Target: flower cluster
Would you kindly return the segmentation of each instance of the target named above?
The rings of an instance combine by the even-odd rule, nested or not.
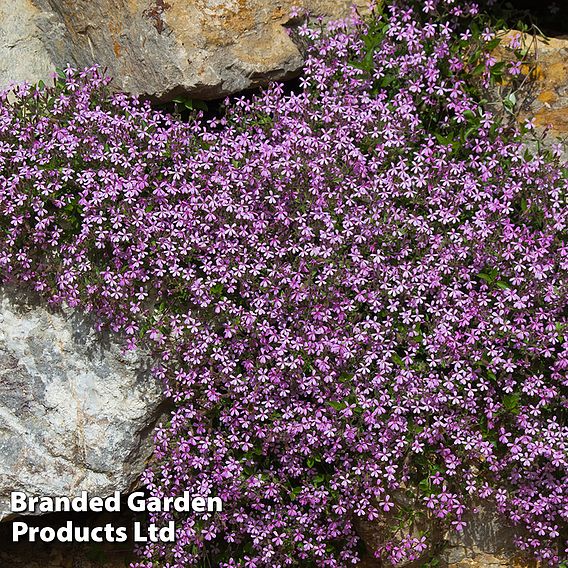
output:
[[[453,0],[393,3],[388,13],[314,29],[306,26],[299,30],[309,48],[300,90],[287,94],[275,84],[258,96],[234,100],[223,119],[179,121],[126,96],[108,92],[108,80],[96,69],[68,71],[56,89],[24,87],[0,99],[0,269],[3,281],[26,283],[55,305],[63,303],[95,314],[100,324],[124,335],[131,349],[141,344],[155,353],[155,371],[176,409],[156,431],[155,461],[143,479],[155,496],[175,496],[187,491],[224,500],[222,513],[184,517],[172,512],[178,535],[175,544],[148,543],[138,567],[347,567],[361,559],[361,525],[374,525],[382,540],[370,552],[387,563],[398,564],[428,555],[428,541],[444,527],[461,532],[476,505],[489,502],[518,528],[518,546],[554,566],[566,558],[568,515],[568,267],[566,177],[551,155],[532,155],[474,100],[466,82],[464,55],[472,41],[463,24],[476,14],[477,6]],[[156,515],[155,522],[170,520],[169,514]],[[494,40],[487,29],[480,41]]]

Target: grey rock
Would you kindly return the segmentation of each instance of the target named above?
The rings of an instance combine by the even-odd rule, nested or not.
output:
[[[418,514],[412,526],[407,528],[411,536],[420,538],[422,534],[427,534],[426,549],[422,557],[415,561],[403,562],[399,566],[407,568],[417,568],[428,565],[429,560],[434,559],[440,568],[537,568],[536,562],[523,556],[515,546],[514,542],[519,530],[509,526],[505,518],[497,513],[496,509],[486,504],[481,504],[464,519],[467,523],[462,532],[444,531],[441,525],[428,515],[426,510],[407,501],[403,494],[394,495],[393,501],[400,506],[414,506]],[[356,530],[363,541],[367,550],[367,555],[357,568],[378,568],[382,564],[374,559],[372,553],[384,546],[393,527],[398,526],[398,521],[392,511],[372,521],[356,518],[355,522]]]
[[[18,83],[28,82],[33,83],[42,80],[47,82],[55,69],[54,65],[42,42],[41,33],[36,23],[40,11],[28,0],[0,0],[0,87],[7,87],[11,82]]]
[[[457,568],[506,568],[510,567],[529,568],[536,566],[535,562],[523,556],[514,544],[515,535],[520,531],[508,525],[503,517],[499,515],[492,506],[478,506],[477,512],[469,514],[466,519],[467,524],[461,533],[455,532],[448,534],[443,551],[438,559],[440,567]]]
[[[119,343],[111,338],[102,339],[90,324],[89,320],[70,310],[56,314],[33,301],[17,299],[13,291],[1,290],[0,299],[0,519],[9,517],[9,496],[11,491],[25,491],[28,495],[45,496],[76,496],[84,489],[92,495],[107,496],[116,490],[127,492],[135,486],[152,452],[152,430],[163,409],[161,386],[151,377],[149,357],[131,352],[124,353]]]

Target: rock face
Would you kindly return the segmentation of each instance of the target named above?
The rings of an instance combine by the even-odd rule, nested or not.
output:
[[[568,135],[568,37],[548,38],[530,35],[512,30],[503,38],[502,45],[497,52],[498,58],[507,61],[515,60],[511,48],[507,47],[511,42],[519,44],[520,48],[526,51],[525,63],[521,66],[522,76],[527,79],[517,97],[521,103],[519,120],[532,120],[536,128],[541,131],[548,127],[551,134],[556,137],[563,137]]]
[[[420,536],[420,532],[416,532],[417,528],[421,531],[427,530],[428,535],[427,547],[423,555],[419,560],[401,564],[399,568],[419,568],[429,565],[429,561],[434,560],[439,568],[537,568],[537,563],[524,557],[514,545],[515,532],[494,509],[480,506],[475,514],[471,514],[465,519],[467,523],[462,533],[453,532],[444,534],[434,521],[429,526],[423,523],[420,527],[414,527],[415,532],[412,536]],[[368,550],[375,550],[385,544],[385,532],[381,527],[385,521],[392,527],[392,517],[380,521],[356,521],[357,530]],[[383,565],[369,554],[357,568],[381,568]]]
[[[300,51],[288,35],[286,27],[295,21],[291,16],[294,5],[311,13],[335,18],[349,15],[352,0],[172,0],[0,0],[0,11],[6,15],[0,22],[6,45],[13,44],[15,49],[4,48],[0,55],[4,60],[0,83],[23,79],[34,81],[46,78],[52,66],[64,67],[68,64],[78,68],[99,64],[114,78],[116,89],[164,100],[180,94],[206,99],[218,97],[262,84],[272,79],[284,79],[297,74],[303,63]],[[11,27],[9,21],[19,19],[22,14],[24,23]],[[368,2],[359,0],[362,6]]]
[[[462,533],[456,533],[449,535],[439,559],[439,566],[445,566],[449,568],[536,568],[536,562],[523,557],[514,545],[515,532],[502,521],[494,511],[480,509],[477,514],[471,516],[467,519],[467,524]]]
[[[23,305],[14,299],[14,293],[2,291],[0,295],[0,519],[9,515],[9,493],[18,489],[32,495],[58,496],[63,495],[75,496],[83,489],[94,495],[109,495],[116,490],[126,492],[135,485],[152,451],[152,429],[161,412],[162,390],[149,373],[149,362],[141,356],[123,355],[117,343],[102,340],[83,318],[73,313],[54,314],[37,305]]]
[[[568,38],[553,38],[546,40],[536,37],[530,47],[534,56],[536,66],[535,71],[535,96],[531,102],[528,114],[534,116],[535,125],[542,128],[550,126],[552,135],[559,136],[568,134]]]
[[[41,40],[41,33],[37,26],[37,19],[40,14],[39,10],[28,0],[0,0],[0,86],[5,87],[12,81],[16,83],[26,82],[36,82],[40,80],[46,80],[55,69],[54,65]]]

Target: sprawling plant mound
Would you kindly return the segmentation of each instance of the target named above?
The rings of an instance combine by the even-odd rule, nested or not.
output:
[[[222,514],[175,516],[178,529],[176,545],[149,544],[139,566],[347,567],[360,558],[359,527],[374,522],[382,538],[374,555],[394,564],[422,556],[432,535],[448,527],[461,531],[473,506],[490,502],[518,527],[518,545],[554,565],[565,558],[568,511],[567,342],[567,209],[564,171],[549,154],[532,157],[477,104],[464,78],[472,70],[482,78],[503,69],[473,44],[490,49],[495,45],[488,30],[473,35],[463,24],[477,9],[449,0],[390,6],[389,15],[324,31],[302,28],[308,54],[301,92],[285,95],[277,84],[255,99],[236,101],[223,119],[182,123],[127,97],[106,92],[108,81],[95,69],[68,73],[56,89],[22,87],[10,103],[5,95],[0,106],[0,205],[3,239],[0,260],[3,280],[29,284],[47,299],[93,312],[102,324],[124,334],[133,348],[141,342],[151,346],[157,358],[156,372],[177,408],[156,434],[156,461],[144,478],[154,495],[178,495],[185,491],[224,499]]]

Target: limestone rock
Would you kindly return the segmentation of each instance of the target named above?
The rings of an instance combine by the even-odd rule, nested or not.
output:
[[[118,343],[108,338],[104,342],[85,319],[73,312],[54,314],[41,306],[17,301],[13,292],[4,290],[0,294],[0,519],[9,516],[9,493],[16,490],[39,496],[78,495],[82,489],[93,495],[107,496],[116,490],[125,492],[134,487],[152,451],[152,430],[161,411],[162,398],[160,385],[150,376],[148,358],[131,353],[124,355]]]
[[[427,565],[430,560],[434,560],[439,568],[537,568],[538,564],[534,561],[524,557],[514,545],[515,529],[508,526],[505,520],[492,508],[480,506],[475,513],[471,513],[466,519],[467,524],[461,533],[453,532],[443,533],[440,526],[433,520],[427,521],[423,517],[418,526],[413,527],[414,532],[412,536],[419,536],[424,532],[428,533],[427,547],[422,557],[416,561],[401,563],[404,568],[420,568]],[[371,552],[385,544],[385,536],[389,533],[383,529],[384,525],[395,526],[390,513],[383,519],[368,521],[356,520],[357,531],[369,552],[357,568],[380,568],[384,565],[372,557]],[[393,501],[397,502],[397,496]]]
[[[115,87],[120,90],[165,100],[181,93],[196,98],[215,98],[263,84],[272,79],[286,79],[298,73],[303,63],[300,51],[288,34],[287,26],[293,23],[292,10],[296,5],[303,12],[335,18],[348,16],[353,0],[185,0],[0,0],[0,4],[9,19],[0,20],[4,36],[8,33],[9,22],[25,14],[30,28],[34,32],[22,31],[18,35],[22,50],[4,54],[4,69],[0,76],[0,84],[20,77],[10,71],[18,56],[26,67],[27,51],[37,50],[37,56],[47,68],[52,64],[62,68],[69,64],[78,69],[99,63],[114,79]],[[34,77],[30,65],[24,78],[33,80],[43,78],[43,66]],[[45,51],[37,47],[37,37],[41,38]],[[30,6],[30,1],[38,8],[34,14]],[[362,6],[368,5],[366,0],[358,0]]]
[[[40,14],[38,8],[33,5],[30,0],[0,0],[0,87],[7,87],[10,82],[14,83],[47,81],[55,68],[41,40],[41,33],[36,23],[37,19]]]
[[[568,134],[568,37],[546,38],[527,34],[512,30],[506,34],[497,53],[498,58],[506,61],[515,60],[511,50],[507,47],[516,36],[520,42],[521,48],[526,51],[525,62],[521,67],[522,75],[525,79],[523,86],[517,97],[521,102],[520,121],[532,120],[537,129],[541,130],[550,127],[550,132],[553,136],[562,138]]]
[[[462,533],[453,533],[449,535],[439,559],[439,566],[445,566],[449,568],[534,568],[538,565],[533,561],[524,558],[514,544],[515,530],[507,526],[503,518],[499,516],[493,509],[480,507],[475,514],[471,514],[466,518],[467,524]]]

